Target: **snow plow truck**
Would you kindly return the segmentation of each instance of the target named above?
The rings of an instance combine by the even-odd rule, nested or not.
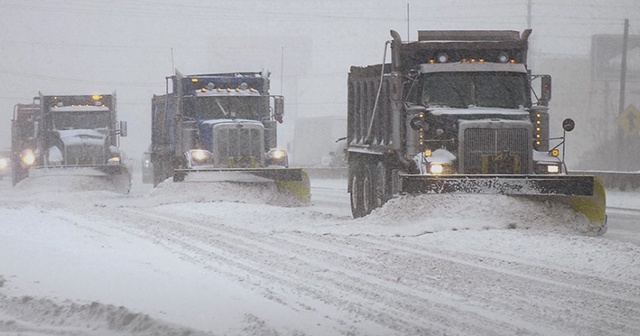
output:
[[[117,121],[116,94],[72,95],[40,95],[30,104],[15,104],[12,122],[12,172],[14,185],[26,178],[48,176],[91,176],[106,183],[95,183],[95,186],[104,186],[108,189],[128,194],[131,186],[131,175],[119,147],[120,136],[127,136],[127,125],[125,121]]]
[[[174,76],[166,77],[166,94],[152,96],[152,142],[150,155],[155,187],[170,177],[175,182],[195,181],[207,182],[275,183],[278,191],[290,194],[304,203],[310,199],[310,183],[307,173],[302,169],[289,167],[288,153],[277,144],[277,125],[283,122],[284,108],[284,96],[269,94],[269,71],[182,75],[177,69]]]
[[[519,31],[419,31],[417,42],[403,42],[397,32],[392,30],[390,39],[385,46],[385,59],[382,64],[351,68],[348,77],[348,146],[349,182],[348,187],[353,218],[363,217],[382,205],[396,194],[449,193],[453,192],[516,195],[548,201],[566,203],[576,211],[586,215],[598,234],[606,231],[605,194],[602,183],[596,176],[568,174],[564,162],[564,137],[575,125],[571,119],[564,120],[562,137],[550,138],[549,103],[551,96],[551,77],[547,75],[532,75],[527,66],[528,38],[532,30]],[[391,62],[386,64],[387,46],[390,46]]]

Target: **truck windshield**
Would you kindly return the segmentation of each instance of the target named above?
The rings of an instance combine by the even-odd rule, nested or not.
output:
[[[110,125],[110,111],[75,111],[71,112],[53,112],[53,128],[59,130],[82,129],[108,129]]]
[[[422,76],[422,86],[421,105],[428,106],[441,106],[465,108],[471,106],[505,108],[517,108],[521,106],[530,107],[529,99],[526,74],[520,73],[498,72],[479,72],[449,73],[441,72],[439,73],[427,73]]]
[[[197,117],[200,119],[244,119],[261,120],[262,116],[259,112],[261,108],[262,97],[258,96],[212,96],[210,97],[200,97],[196,99],[196,105]]]

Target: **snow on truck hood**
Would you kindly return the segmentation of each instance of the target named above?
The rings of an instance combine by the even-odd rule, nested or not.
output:
[[[233,124],[237,123],[248,124],[258,124],[263,125],[260,121],[248,119],[210,119],[208,120],[202,120],[201,123],[203,125],[208,125],[229,124]]]
[[[73,130],[59,130],[57,131],[59,135],[62,142],[66,145],[82,145],[80,144],[89,145],[101,146],[105,143],[106,135],[96,130],[92,129],[75,129]]]
[[[471,106],[467,108],[434,107],[427,107],[427,110],[431,111],[431,115],[498,115],[518,116],[529,117],[529,112],[522,107],[515,109],[500,108],[482,107]]]

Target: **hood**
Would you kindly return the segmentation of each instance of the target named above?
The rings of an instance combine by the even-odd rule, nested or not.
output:
[[[106,136],[105,134],[93,129],[77,129],[73,130],[59,130],[57,131],[62,142],[66,146],[90,145],[91,146],[102,146],[105,144]]]
[[[471,106],[467,108],[432,107],[428,107],[427,110],[431,112],[432,115],[437,116],[456,116],[463,119],[474,119],[495,118],[514,119],[529,118],[529,112],[522,107],[517,109],[494,108],[488,107],[479,107]]]
[[[257,124],[262,125],[262,122],[256,120],[246,119],[209,119],[207,120],[202,120],[199,122],[203,125],[210,125],[229,124]]]

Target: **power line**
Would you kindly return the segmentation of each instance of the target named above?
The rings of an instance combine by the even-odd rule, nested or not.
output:
[[[100,81],[93,79],[88,79],[70,78],[50,76],[21,72],[12,71],[0,69],[0,73],[8,75],[15,76],[46,80],[62,82],[90,83],[94,84],[109,85],[117,86],[134,87],[148,87],[157,88],[164,87],[164,85],[160,85],[157,83],[146,83],[124,82],[118,82]]]

